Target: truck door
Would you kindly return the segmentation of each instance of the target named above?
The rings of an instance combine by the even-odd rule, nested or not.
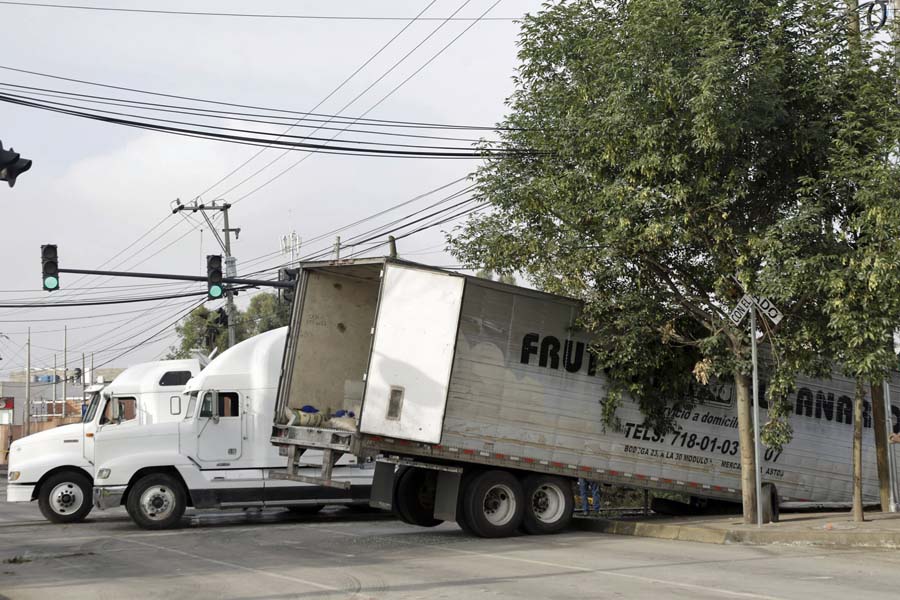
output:
[[[240,394],[232,391],[208,391],[203,393],[203,398],[199,412],[198,457],[202,461],[232,462],[239,459],[242,453],[243,431],[243,416],[240,403]]]
[[[102,414],[105,409],[106,398],[99,392],[95,392],[91,398],[90,402],[82,420],[83,430],[83,457],[93,465],[94,460],[94,436],[97,430],[99,418],[98,413]]]
[[[366,380],[360,427],[362,432],[428,443],[439,443],[440,439],[459,322],[465,279],[457,275],[409,266],[386,263],[377,312],[373,343]]]

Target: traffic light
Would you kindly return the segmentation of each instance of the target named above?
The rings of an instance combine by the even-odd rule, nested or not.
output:
[[[218,299],[224,295],[222,264],[222,255],[207,255],[207,265],[208,299]]]
[[[55,291],[59,289],[59,277],[57,251],[57,246],[53,244],[41,245],[42,261],[42,273],[43,289],[47,291]]]
[[[10,188],[13,187],[18,176],[30,169],[33,161],[26,159],[22,159],[18,153],[14,152],[13,148],[6,150],[3,149],[2,142],[0,142],[0,181],[7,181]]]
[[[283,301],[289,304],[293,303],[296,288],[298,269],[283,268],[278,271],[278,280],[284,282],[289,282],[295,285],[294,287],[288,288],[279,288],[279,295]]]

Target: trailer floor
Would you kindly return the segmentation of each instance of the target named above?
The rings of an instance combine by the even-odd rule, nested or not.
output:
[[[0,597],[20,599],[43,598],[253,598],[260,599],[305,598],[502,598],[682,598],[805,599],[893,597],[900,588],[900,558],[895,551],[860,549],[841,550],[787,547],[714,546],[690,542],[607,535],[575,529],[557,536],[486,540],[469,538],[451,524],[424,531],[373,513],[333,511],[311,518],[292,518],[285,511],[201,513],[186,521],[183,529],[151,533],[135,528],[121,511],[102,513],[84,524],[64,526],[42,522],[36,507],[0,503]]]

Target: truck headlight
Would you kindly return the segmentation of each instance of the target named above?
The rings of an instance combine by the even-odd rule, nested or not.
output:
[[[98,471],[97,475],[97,479],[106,479],[110,476],[111,472],[112,471],[108,468],[103,468]]]
[[[8,481],[12,482],[18,480],[21,474],[19,471],[10,471],[8,474]]]

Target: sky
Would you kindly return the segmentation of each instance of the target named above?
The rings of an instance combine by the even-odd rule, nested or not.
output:
[[[478,166],[477,160],[445,160],[309,154],[268,149],[223,181],[218,181],[256,154],[257,148],[130,128],[0,102],[0,140],[34,162],[12,189],[0,184],[0,304],[26,302],[35,306],[0,309],[0,378],[24,368],[26,332],[31,327],[33,369],[62,363],[65,325],[70,367],[80,366],[82,352],[98,366],[124,366],[162,357],[176,340],[172,324],[201,300],[196,297],[90,307],[46,307],[46,303],[160,295],[204,290],[206,285],[61,274],[61,290],[50,294],[41,290],[40,245],[57,243],[60,268],[106,269],[205,275],[205,255],[222,252],[200,216],[172,215],[172,201],[223,199],[233,204],[230,226],[242,229],[232,247],[241,276],[285,262],[280,252],[281,237],[294,231],[302,239],[301,256],[332,246],[333,236],[315,238],[468,175]],[[479,21],[442,52],[473,21],[412,20],[431,0],[343,0],[267,0],[250,4],[233,0],[152,1],[61,0],[83,6],[297,15],[399,17],[406,20],[329,20],[128,13],[0,4],[5,44],[0,66],[141,90],[255,106],[309,112],[403,28],[407,29],[315,111],[322,113],[360,116],[434,56],[434,60],[366,115],[371,119],[492,126],[504,117],[516,67],[518,24],[511,20]],[[443,250],[445,233],[459,220],[398,240],[399,256],[442,267],[458,263]],[[160,102],[153,97],[0,69],[0,83]],[[478,17],[496,0],[435,0],[423,18]],[[468,185],[465,181],[341,233],[344,239],[421,209]],[[539,0],[501,0],[487,16],[517,18],[540,9]],[[257,125],[260,130],[284,132],[285,126]],[[239,294],[238,305],[246,305],[252,293]],[[378,81],[394,64],[409,53],[399,65]],[[364,248],[342,248],[344,255]]]

